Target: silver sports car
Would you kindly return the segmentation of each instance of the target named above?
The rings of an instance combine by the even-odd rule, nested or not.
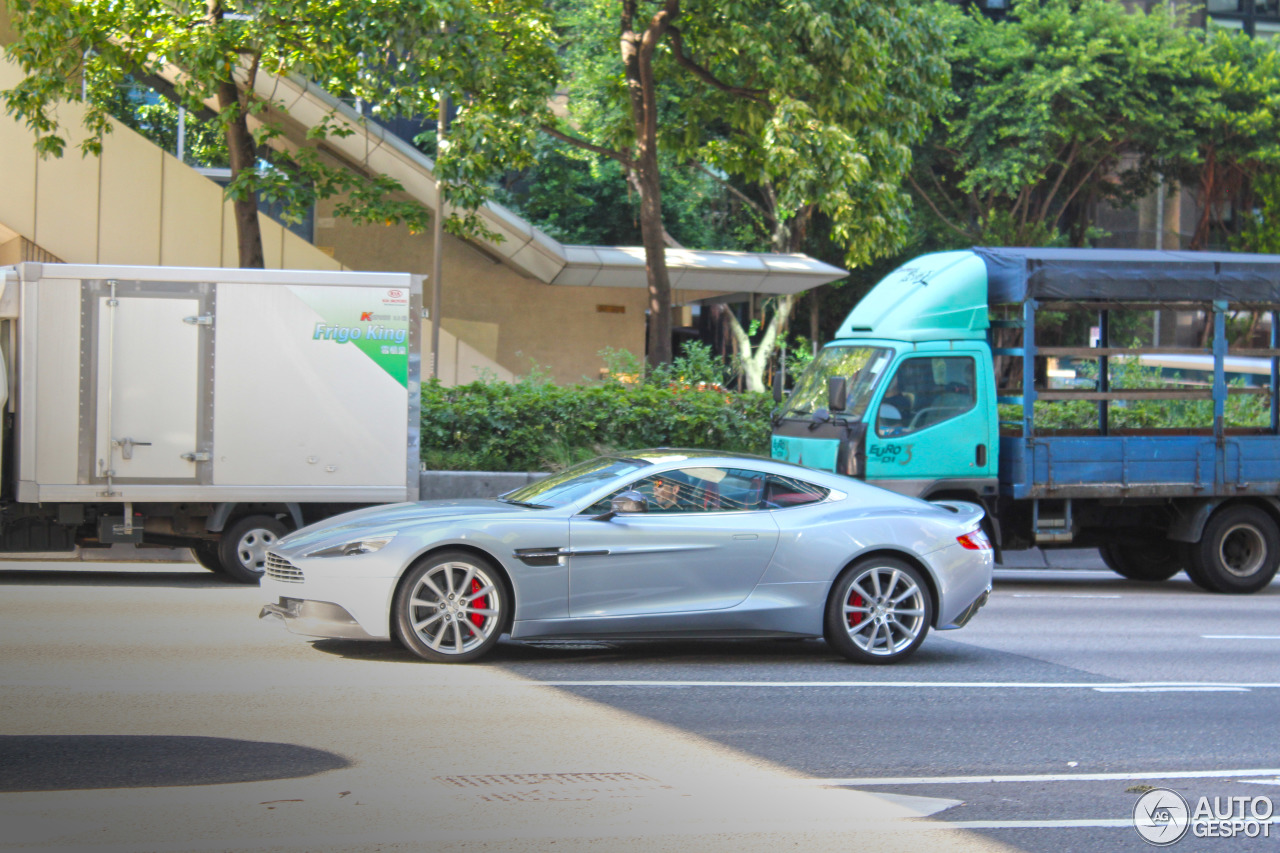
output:
[[[260,615],[281,618],[294,633],[331,638],[395,639],[429,662],[469,662],[492,650],[504,633],[515,639],[609,638],[614,639],[820,637],[855,662],[886,663],[903,660],[917,649],[930,629],[961,628],[988,599],[994,556],[980,525],[982,508],[955,501],[924,502],[846,478],[754,456],[660,449],[595,459],[492,500],[433,501],[385,506],[352,512],[297,531],[270,548],[261,589],[268,602]]]

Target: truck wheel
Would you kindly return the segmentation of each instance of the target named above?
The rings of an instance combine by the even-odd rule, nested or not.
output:
[[[1167,540],[1159,540],[1141,544],[1112,542],[1105,544],[1099,549],[1103,560],[1109,568],[1127,579],[1148,582],[1165,581],[1185,567],[1179,547]]]
[[[1252,593],[1269,585],[1280,566],[1280,533],[1270,515],[1257,507],[1237,505],[1220,509],[1209,519],[1200,542],[1191,548],[1193,579],[1198,584],[1214,591],[1226,593]]]
[[[267,549],[288,531],[286,526],[276,518],[264,515],[255,515],[242,518],[223,531],[217,545],[218,557],[225,574],[235,582],[258,584],[264,572]]]
[[[221,574],[225,572],[218,554],[218,543],[214,541],[200,542],[190,547],[192,555],[198,564],[210,571]]]

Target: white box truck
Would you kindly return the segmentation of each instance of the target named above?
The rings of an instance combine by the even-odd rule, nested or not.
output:
[[[0,458],[0,553],[60,552],[129,542],[139,546],[190,547],[200,564],[240,582],[257,582],[268,546],[287,531],[358,505],[414,500],[418,497],[421,276],[407,274],[23,263],[0,269],[0,353],[4,360],[3,454]]]

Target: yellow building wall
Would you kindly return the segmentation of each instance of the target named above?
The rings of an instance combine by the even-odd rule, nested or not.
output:
[[[0,224],[64,262],[218,267],[238,265],[232,205],[224,200],[221,187],[123,125],[114,122],[114,131],[106,136],[101,157],[83,157],[75,145],[84,137],[80,125],[82,109],[73,104],[62,104],[58,110],[68,144],[62,158],[38,158],[32,133],[10,116],[0,117],[0,162],[5,163],[5,191],[0,194]],[[340,263],[260,214],[266,266],[279,269],[285,260],[292,269],[341,269]],[[9,88],[20,82],[22,72],[9,62],[0,62],[0,88]],[[0,14],[0,36],[6,22]]]
[[[535,364],[563,384],[598,378],[605,363],[598,353],[606,347],[644,354],[646,292],[638,288],[600,288],[552,286],[525,276],[452,235],[445,235],[442,282],[442,326],[515,374],[527,375]],[[411,233],[403,226],[359,225],[334,217],[332,201],[317,206],[315,245],[332,248],[335,257],[350,268],[432,274],[433,235]],[[428,373],[429,324],[424,330],[424,377]],[[431,279],[426,280],[424,305],[431,305]],[[459,368],[458,382],[470,381],[465,369]],[[441,358],[442,368],[450,364],[447,351]]]

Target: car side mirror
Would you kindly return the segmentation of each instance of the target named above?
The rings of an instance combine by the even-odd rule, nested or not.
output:
[[[612,497],[610,510],[594,518],[593,520],[608,521],[620,514],[647,513],[647,500],[641,492],[633,490],[628,490]]]
[[[827,378],[827,385],[828,411],[833,412],[841,412],[845,410],[847,402],[847,385],[844,377],[837,376]]]

